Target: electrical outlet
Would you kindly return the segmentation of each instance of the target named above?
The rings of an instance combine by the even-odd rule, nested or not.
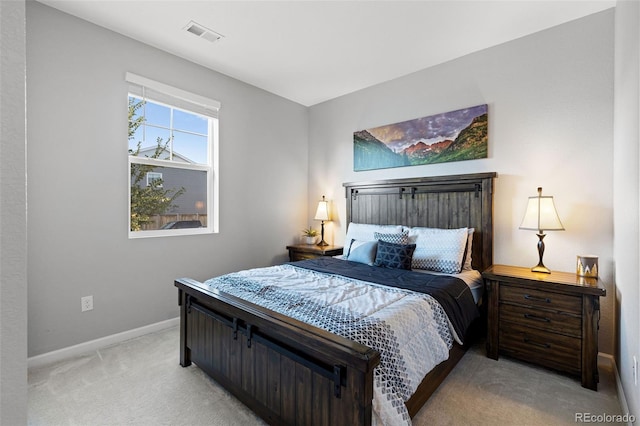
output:
[[[633,369],[634,383],[637,387],[638,383],[638,363],[637,358],[634,354],[633,359]]]
[[[81,312],[83,312],[93,310],[93,297],[91,294],[90,296],[86,296],[81,298]]]

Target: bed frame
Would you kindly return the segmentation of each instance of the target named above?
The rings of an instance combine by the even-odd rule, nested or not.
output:
[[[180,364],[185,368],[193,362],[268,423],[276,425],[370,425],[372,419],[373,371],[380,361],[380,353],[368,347],[208,287],[197,281],[185,278],[174,281],[179,290],[180,319]],[[492,264],[492,199],[494,173],[416,178],[345,184],[347,203],[347,222],[450,228],[475,227],[472,261],[475,268],[482,271]],[[455,345],[448,360],[440,364],[426,376],[416,392],[406,404],[412,418],[465,353],[466,348]]]

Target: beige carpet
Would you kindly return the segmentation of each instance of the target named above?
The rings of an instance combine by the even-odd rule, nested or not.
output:
[[[256,416],[194,366],[181,368],[178,355],[179,337],[178,327],[151,334],[89,354],[51,365],[29,370],[28,425],[257,425],[262,423]],[[413,425],[575,425],[575,413],[607,414],[612,415],[621,413],[611,372],[600,370],[601,380],[598,393],[582,388],[577,379],[504,358],[496,361],[485,358],[483,345],[479,345],[470,349],[458,365],[414,419]]]

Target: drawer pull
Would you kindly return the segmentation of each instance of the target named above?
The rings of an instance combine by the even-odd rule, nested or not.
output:
[[[525,313],[525,314],[522,315],[527,319],[529,319],[542,322],[550,322],[552,321],[548,318],[544,317],[540,317],[538,316]]]
[[[541,343],[530,340],[526,337],[523,339],[524,343],[548,349],[552,346],[551,345],[547,343]]]
[[[551,299],[549,298],[534,296],[528,294],[524,294],[524,299],[529,300],[543,302],[547,303],[551,303]]]

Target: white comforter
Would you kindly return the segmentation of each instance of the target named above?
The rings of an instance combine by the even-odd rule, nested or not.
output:
[[[429,295],[364,282],[340,276],[320,273],[285,264],[271,267],[247,270],[211,279],[205,283],[210,286],[235,295],[249,301],[364,344],[381,352],[381,363],[374,373],[375,380],[373,408],[375,421],[384,425],[412,424],[404,403],[413,394],[425,375],[438,364],[447,359],[453,340],[447,316],[440,305]],[[362,332],[373,328],[381,332]]]

